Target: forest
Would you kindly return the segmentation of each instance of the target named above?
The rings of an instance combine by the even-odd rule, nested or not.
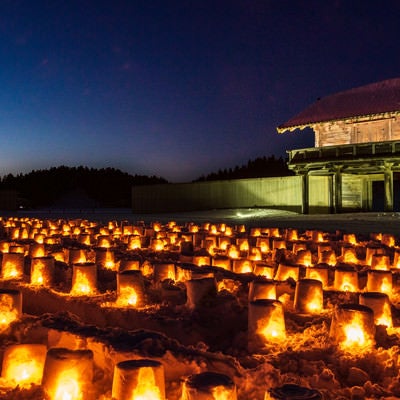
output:
[[[82,206],[101,207],[131,207],[131,191],[133,185],[141,185],[167,183],[165,179],[153,176],[132,175],[113,168],[95,169],[81,166],[75,167],[60,166],[44,170],[34,170],[26,174],[20,174],[16,175],[8,174],[1,179],[0,190],[16,190],[19,198],[19,203],[26,207],[32,208],[53,206],[70,206],[73,201],[76,207]]]
[[[287,160],[281,157],[277,158],[273,155],[267,157],[259,157],[253,160],[249,160],[246,165],[238,166],[232,168],[220,170],[201,177],[192,182],[196,182],[218,180],[236,179],[255,178],[267,177],[288,176],[295,174],[287,168]]]

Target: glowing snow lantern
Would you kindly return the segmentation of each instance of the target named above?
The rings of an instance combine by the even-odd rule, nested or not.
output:
[[[297,264],[300,264],[307,267],[311,265],[312,265],[312,256],[311,251],[306,249],[302,249],[297,252],[296,261]]]
[[[183,383],[181,400],[237,400],[237,393],[236,386],[230,377],[224,374],[213,372],[205,372],[189,376]]]
[[[357,264],[358,262],[357,254],[356,253],[356,249],[353,247],[342,247],[342,258],[344,263],[351,264]]]
[[[1,377],[6,380],[8,385],[13,386],[28,386],[31,384],[40,385],[42,380],[44,364],[47,350],[46,346],[41,344],[19,344],[9,346],[5,349],[2,365],[2,370]]]
[[[228,257],[234,259],[238,259],[240,256],[240,252],[236,245],[229,245],[227,249],[227,253]]]
[[[134,307],[143,307],[145,300],[145,293],[143,277],[141,271],[137,270],[126,270],[117,274],[117,298],[116,305],[121,307],[125,307],[129,306]]]
[[[89,233],[83,232],[85,233],[80,233],[78,236],[77,241],[82,244],[89,246],[91,245],[91,235]]]
[[[370,266],[372,265],[373,260],[372,260],[374,255],[385,255],[385,249],[382,247],[377,247],[376,245],[372,246],[371,245],[366,247],[366,254],[365,263]]]
[[[309,279],[313,279],[321,281],[322,285],[324,289],[328,287],[329,283],[329,268],[327,265],[323,264],[318,264],[314,266],[306,268],[306,278]]]
[[[396,269],[400,269],[400,249],[396,249],[394,252],[393,264],[393,268]]]
[[[294,299],[294,307],[296,311],[300,313],[311,314],[317,314],[321,312],[323,308],[323,293],[322,282],[318,280],[312,279],[300,279],[296,284],[295,294]]]
[[[249,252],[248,258],[251,260],[256,261],[261,261],[262,259],[262,252],[260,248],[256,247],[252,246],[254,247],[250,247]]]
[[[336,264],[336,255],[334,251],[332,250],[327,250],[319,252],[318,263],[325,264],[327,264],[331,266],[335,266]]]
[[[371,264],[371,268],[375,270],[389,270],[391,265],[390,262],[390,258],[388,255],[380,254],[374,254],[372,255]]]
[[[335,267],[334,276],[334,289],[339,291],[354,292],[358,291],[359,287],[358,282],[358,273],[353,267],[341,266],[336,268]]]
[[[153,263],[153,278],[154,282],[156,285],[166,280],[176,280],[175,265],[174,263],[164,262],[155,262],[157,263]]]
[[[292,246],[292,250],[293,254],[297,254],[301,251],[303,250],[307,250],[307,244],[304,242],[294,242]]]
[[[251,352],[260,352],[265,348],[267,343],[274,344],[283,342],[286,338],[286,332],[283,306],[281,302],[277,300],[267,299],[250,301],[248,311],[248,350]]]
[[[44,257],[46,254],[45,245],[42,243],[34,243],[29,246],[29,253],[28,253],[30,257]]]
[[[42,386],[49,400],[94,400],[92,384],[93,378],[93,354],[91,350],[72,350],[64,348],[52,348],[47,351],[43,373]]]
[[[356,245],[357,243],[356,235],[353,233],[343,234],[343,241],[352,245]]]
[[[163,239],[159,238],[152,238],[151,240],[151,244],[150,246],[153,251],[160,251],[164,250],[165,244]]]
[[[355,304],[342,304],[337,306],[333,313],[330,331],[330,335],[334,341],[338,344],[341,349],[349,351],[358,351],[362,348],[371,348],[374,344],[375,327],[374,320],[374,314],[371,308],[363,305]]]
[[[138,235],[133,235],[129,237],[127,246],[129,250],[141,249],[141,237]]]
[[[253,262],[251,260],[245,259],[236,259],[238,260],[233,260],[233,272],[238,273],[252,273],[254,268],[253,266]]]
[[[6,330],[12,322],[16,321],[21,317],[22,313],[22,295],[20,291],[12,289],[0,289],[0,332]]]
[[[108,235],[99,235],[97,238],[97,246],[101,248],[110,248],[112,245],[112,238]]]
[[[112,388],[112,398],[116,400],[165,400],[165,381],[163,365],[158,361],[147,359],[140,359],[136,360],[128,360],[117,363],[114,369]]]
[[[70,248],[68,251],[68,261],[70,265],[87,262],[87,259],[86,252],[84,249],[74,248]]]
[[[297,241],[298,239],[298,233],[297,229],[287,229],[285,233],[286,233],[286,240],[289,241]]]
[[[92,295],[96,294],[97,288],[97,267],[95,263],[78,263],[73,265],[72,284],[72,288],[70,294],[74,296]]]
[[[262,235],[261,228],[251,228],[250,232],[250,236],[253,237],[258,237]]]
[[[96,256],[95,255],[95,260],[96,264],[106,269],[115,270],[116,266],[115,261],[115,255],[114,251],[108,248],[97,248],[95,252]]]
[[[229,237],[224,236],[220,236],[219,238],[218,236],[218,243],[217,245],[219,249],[223,250],[227,250],[228,248],[231,244],[231,238]]]
[[[297,281],[299,277],[299,274],[300,270],[299,266],[291,265],[280,263],[278,266],[274,279],[279,281],[283,281],[288,279],[291,278]]]
[[[209,278],[192,279],[185,281],[185,284],[187,292],[187,299],[186,306],[190,309],[195,309],[202,306],[202,305],[206,299],[211,297],[215,297],[217,292],[217,286],[215,278],[207,277]]]
[[[383,234],[382,236],[381,243],[389,247],[394,247],[395,245],[395,237],[391,234]]]
[[[269,238],[267,237],[257,237],[256,242],[256,247],[260,248],[260,249],[262,253],[266,253],[270,251]]]
[[[254,268],[254,274],[258,276],[263,276],[267,278],[268,279],[273,279],[275,275],[275,266],[267,264],[263,262],[256,262]]]
[[[24,254],[20,253],[13,253],[4,253],[2,257],[1,270],[1,278],[9,280],[14,279],[20,279],[23,277],[24,267]]]
[[[360,294],[359,303],[372,309],[374,313],[374,321],[376,325],[384,325],[387,327],[392,327],[393,325],[392,320],[391,305],[387,294],[383,293],[375,292],[369,292]]]
[[[54,273],[54,257],[50,256],[45,257],[36,257],[31,259],[31,277],[30,282],[32,285],[36,285],[48,287],[52,285]]]
[[[279,238],[281,236],[279,230],[279,228],[268,228],[268,230],[267,231],[269,236],[275,238]]]
[[[367,273],[367,291],[372,292],[380,292],[388,294],[392,293],[392,272],[383,270],[369,270]]]
[[[124,271],[133,270],[140,270],[140,261],[136,259],[122,259],[120,262],[119,266],[119,270],[120,272]]]
[[[249,302],[262,299],[269,299],[276,300],[276,283],[272,280],[256,280],[250,282],[249,287],[249,292],[248,296]]]
[[[237,238],[236,243],[237,241],[237,246],[238,246],[240,251],[242,252],[246,252],[249,251],[249,243],[247,238]]]

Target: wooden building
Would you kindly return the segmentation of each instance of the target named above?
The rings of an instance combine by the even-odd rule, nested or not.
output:
[[[302,202],[302,213],[308,213],[309,175],[324,175],[330,178],[330,208],[332,212],[338,212],[354,210],[367,211],[390,211],[400,209],[400,77],[375,83],[341,92],[322,98],[277,128],[279,133],[310,128],[315,132],[315,147],[287,151],[289,155],[288,167],[303,177]]]

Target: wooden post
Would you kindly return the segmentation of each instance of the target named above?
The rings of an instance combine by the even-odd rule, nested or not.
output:
[[[301,210],[302,214],[308,214],[309,212],[309,179],[308,172],[307,170],[303,170],[302,172],[301,170],[302,182],[302,199]]]
[[[393,211],[394,207],[393,194],[393,178],[392,163],[385,163],[384,166],[384,211]]]
[[[334,183],[333,187],[334,191],[334,212],[339,214],[342,210],[342,175],[341,173],[342,165],[336,166],[335,164],[334,169]]]

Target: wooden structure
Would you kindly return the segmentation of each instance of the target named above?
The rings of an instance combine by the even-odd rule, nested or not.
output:
[[[307,128],[313,129],[315,136],[315,147],[288,151],[289,156],[288,167],[301,176],[303,184],[302,195],[302,213],[308,213],[309,199],[309,175],[326,175],[331,178],[330,203],[332,212],[341,212],[346,197],[356,196],[360,199],[354,208],[366,211],[373,210],[381,191],[384,211],[391,211],[400,206],[394,201],[400,190],[396,190],[399,182],[398,176],[400,171],[400,77],[375,83],[334,94],[318,100],[313,104],[277,128],[279,133]],[[353,178],[347,181],[359,182],[353,189],[348,185],[345,194],[343,190],[343,177],[350,174]]]

